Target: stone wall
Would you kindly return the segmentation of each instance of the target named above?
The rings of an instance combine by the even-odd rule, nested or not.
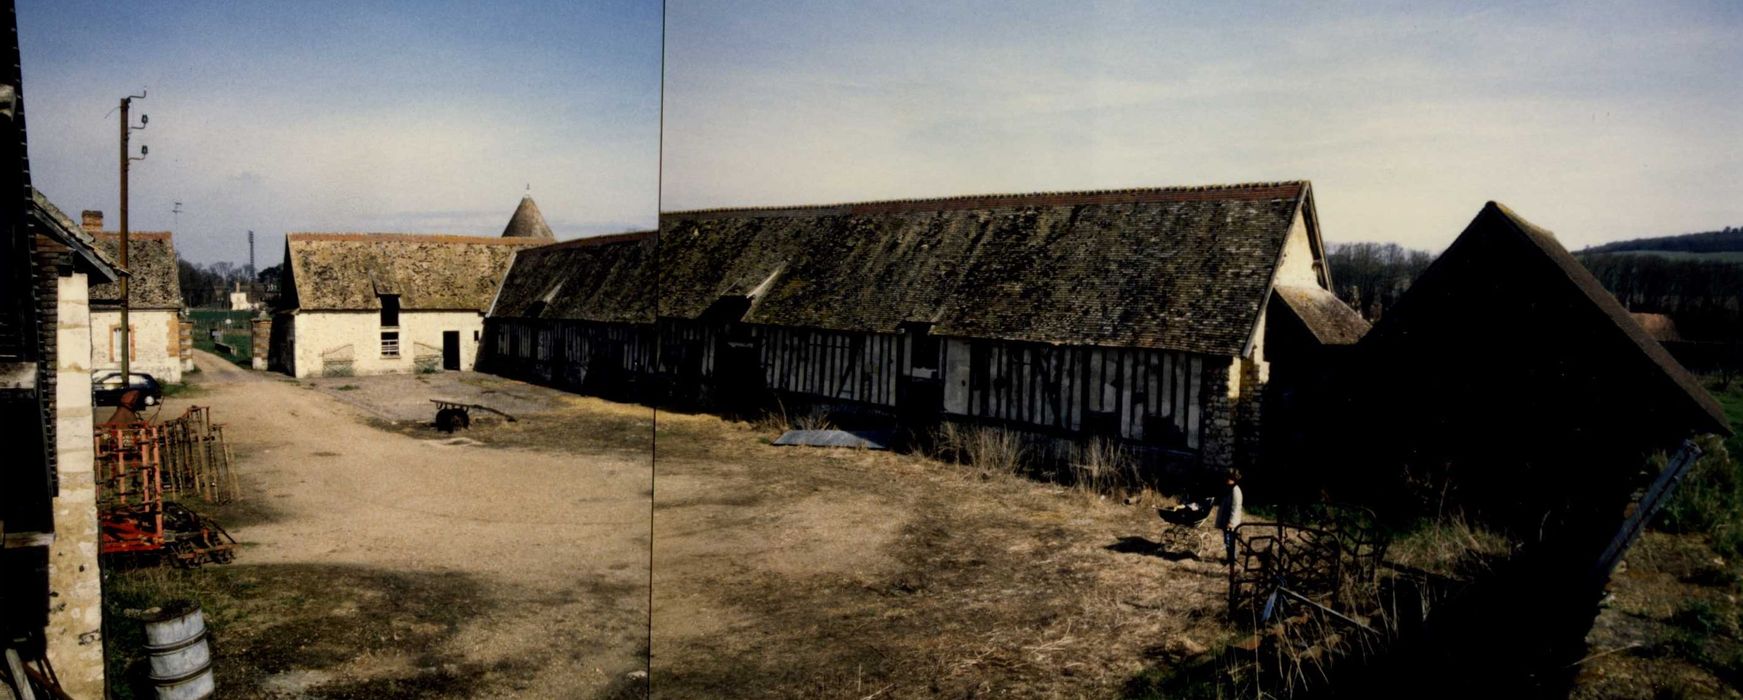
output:
[[[180,383],[183,366],[180,343],[180,319],[177,311],[170,309],[136,309],[129,312],[133,352],[130,362],[131,370],[150,374],[163,383]],[[90,360],[94,369],[119,369],[118,329],[120,324],[120,310],[91,311],[91,329]]]
[[[177,325],[178,331],[177,344],[181,361],[181,366],[183,373],[194,370],[193,353],[193,336],[194,322],[190,320],[180,320]]]
[[[268,369],[268,360],[272,338],[272,318],[256,318],[251,320],[251,341],[252,349],[251,368],[263,371]]]
[[[1205,467],[1215,469],[1226,469],[1236,464],[1234,406],[1239,394],[1238,378],[1231,375],[1234,365],[1240,361],[1231,358],[1205,368],[1205,403],[1202,433],[1201,461]]]
[[[1262,453],[1263,435],[1263,404],[1268,378],[1268,363],[1250,360],[1241,362],[1240,395],[1233,408],[1235,431],[1235,464],[1243,469],[1251,469],[1258,465],[1264,457]]]
[[[94,477],[93,412],[90,377],[92,340],[86,274],[74,274],[60,278],[57,293],[56,353],[56,415],[55,446],[58,457],[59,492],[54,500],[55,540],[50,549],[50,610],[46,637],[48,657],[68,694],[77,698],[100,698],[104,696],[101,580],[98,565],[97,489]]]

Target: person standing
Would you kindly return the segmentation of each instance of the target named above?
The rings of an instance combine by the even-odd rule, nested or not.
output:
[[[1230,469],[1225,476],[1226,490],[1220,502],[1216,523],[1223,533],[1225,548],[1225,561],[1233,563],[1235,550],[1235,531],[1243,522],[1243,495],[1240,487],[1241,475],[1238,470]]]

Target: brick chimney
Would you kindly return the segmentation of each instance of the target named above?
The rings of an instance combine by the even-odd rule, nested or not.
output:
[[[94,233],[103,229],[103,212],[96,210],[84,210],[82,213],[82,226],[85,231]]]

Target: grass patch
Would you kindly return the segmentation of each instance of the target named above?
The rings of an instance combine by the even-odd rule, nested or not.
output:
[[[1486,568],[1488,563],[1505,559],[1511,553],[1511,543],[1504,536],[1473,525],[1465,518],[1456,516],[1423,523],[1417,528],[1395,537],[1387,549],[1387,559],[1395,563],[1450,577],[1456,577],[1469,573],[1474,569]]]
[[[353,391],[359,389],[359,386],[354,384],[344,384],[333,388],[337,391]]]
[[[182,383],[166,384],[162,384],[162,394],[165,399],[174,397],[185,398],[195,397],[204,394],[206,390],[202,387],[196,384],[187,382]]]
[[[476,694],[479,670],[443,651],[464,621],[481,612],[478,583],[459,574],[403,573],[352,566],[288,565],[239,565],[186,570],[168,567],[124,568],[107,565],[104,571],[104,635],[106,671],[113,699],[151,698],[142,623],[125,614],[182,599],[198,601],[205,619],[222,697],[274,697],[269,678],[291,671],[312,671],[333,676],[333,681],[303,690],[300,697],[381,697],[350,692],[357,687],[392,691],[391,697],[423,697],[433,694],[461,697]],[[348,677],[344,667],[362,657],[403,657],[412,660],[405,668],[365,678]]]
[[[1703,451],[1701,458],[1692,466],[1670,501],[1656,519],[1654,526],[1659,530],[1672,533],[1706,535],[1714,551],[1728,558],[1743,556],[1743,467],[1736,457],[1743,453],[1743,382],[1713,378],[1707,382],[1708,391],[1720,402],[1732,424],[1734,435],[1724,440],[1712,435],[1698,437],[1697,443]]]
[[[192,340],[196,348],[225,358],[239,365],[250,366],[253,354],[252,341],[252,312],[211,309],[194,309],[189,311],[189,320],[193,321]],[[211,332],[214,328],[220,331],[219,341],[234,351],[228,352],[219,348],[212,338]]]

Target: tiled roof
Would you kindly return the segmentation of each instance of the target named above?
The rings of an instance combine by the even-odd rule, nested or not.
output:
[[[178,260],[171,232],[130,232],[126,270],[129,288],[130,309],[180,309],[183,303],[179,282]],[[90,286],[90,298],[94,303],[116,305],[121,303],[119,283],[104,283]],[[93,238],[100,250],[112,260],[120,261],[119,232],[101,231],[93,233]]]
[[[654,281],[650,262],[656,233],[651,231],[580,239],[522,250],[517,254],[490,313],[494,317],[584,320],[597,322],[653,323]]]
[[[47,234],[78,254],[88,264],[88,271],[96,275],[93,283],[100,284],[104,281],[115,281],[120,273],[118,263],[96,241],[93,235],[74,222],[39,190],[33,190],[35,213]]]
[[[1369,329],[1370,324],[1331,292],[1322,288],[1278,285],[1275,289],[1277,296],[1284,301],[1320,343],[1328,345],[1350,345],[1358,342]]]
[[[658,257],[661,317],[696,318],[722,297],[756,294],[747,322],[891,333],[904,321],[931,322],[937,334],[1057,343],[1152,347],[1225,355],[1241,354],[1250,339],[1292,221],[1311,198],[1309,183],[1298,182],[1221,186],[974,196],[813,206],[691,211],[663,215]]]
[[[555,236],[543,217],[534,200],[529,196],[524,196],[503,232],[501,237],[510,238],[527,238],[542,239],[548,241],[555,240]]]
[[[398,294],[402,310],[487,310],[515,251],[541,242],[533,239],[410,234],[293,233],[286,236],[290,296],[287,305],[304,310],[379,310],[379,294]]]

